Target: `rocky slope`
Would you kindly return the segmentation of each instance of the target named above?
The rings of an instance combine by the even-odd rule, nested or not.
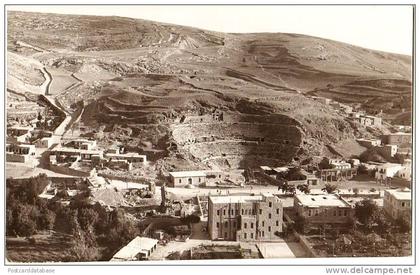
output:
[[[92,129],[102,129],[95,134],[110,139],[112,131],[122,131],[118,140],[134,148],[164,150],[171,156],[180,156],[193,162],[204,161],[211,165],[241,167],[263,163],[301,161],[316,156],[336,153],[330,147],[353,140],[357,136],[370,136],[369,132],[354,126],[331,107],[313,100],[309,95],[318,95],[356,104],[373,113],[383,110],[392,120],[396,110],[404,108],[406,112],[411,112],[411,57],[370,50],[326,39],[294,34],[225,34],[155,22],[127,18],[8,12],[8,87],[19,89],[18,81],[39,86],[40,76],[30,63],[39,64],[51,72],[52,78],[64,85],[56,84],[54,94],[64,107],[70,110],[74,103],[83,101],[85,107],[81,121]],[[219,120],[218,113],[225,114],[224,120]]]

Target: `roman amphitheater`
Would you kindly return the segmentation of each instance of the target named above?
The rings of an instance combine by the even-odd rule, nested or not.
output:
[[[178,146],[178,150],[186,155],[189,155],[196,160],[212,166],[220,166],[234,168],[243,168],[249,166],[262,165],[267,164],[271,165],[275,164],[280,165],[290,162],[296,155],[303,139],[303,134],[299,122],[284,115],[272,115],[268,116],[235,114],[224,114],[222,118],[211,115],[187,117],[182,123],[172,125],[172,135]]]

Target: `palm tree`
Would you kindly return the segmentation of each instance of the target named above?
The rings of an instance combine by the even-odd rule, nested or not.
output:
[[[310,193],[310,189],[308,184],[299,184],[297,187],[297,189],[305,194],[309,194]]]
[[[322,187],[322,191],[327,192],[329,194],[335,193],[337,191],[337,187],[338,186],[327,183],[324,187],[323,189]]]

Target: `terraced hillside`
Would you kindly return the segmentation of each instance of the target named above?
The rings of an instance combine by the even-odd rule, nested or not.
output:
[[[8,12],[8,88],[36,93],[42,80],[42,69],[52,76],[50,92],[64,108],[73,113],[75,105],[85,106],[79,122],[92,133],[85,133],[105,142],[117,141],[139,150],[162,150],[169,157],[212,166],[241,167],[272,163],[280,164],[295,161],[305,161],[313,157],[337,153],[334,147],[351,146],[355,137],[370,136],[369,131],[358,128],[329,106],[313,100],[310,95],[318,95],[353,104],[374,114],[382,111],[387,120],[407,120],[411,113],[411,57],[366,49],[343,43],[304,35],[275,33],[233,34],[205,31],[193,28],[128,18]],[[409,115],[399,116],[395,111],[402,108]]]

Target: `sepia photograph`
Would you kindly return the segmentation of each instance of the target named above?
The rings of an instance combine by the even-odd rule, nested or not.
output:
[[[4,265],[37,264],[90,264],[104,265],[208,263],[244,263],[251,264],[309,262],[318,258],[325,264],[343,259],[354,265],[364,258],[381,259],[383,264],[397,264],[400,259],[409,262],[415,260],[414,225],[415,217],[413,116],[414,110],[415,5],[9,5],[4,5]]]

